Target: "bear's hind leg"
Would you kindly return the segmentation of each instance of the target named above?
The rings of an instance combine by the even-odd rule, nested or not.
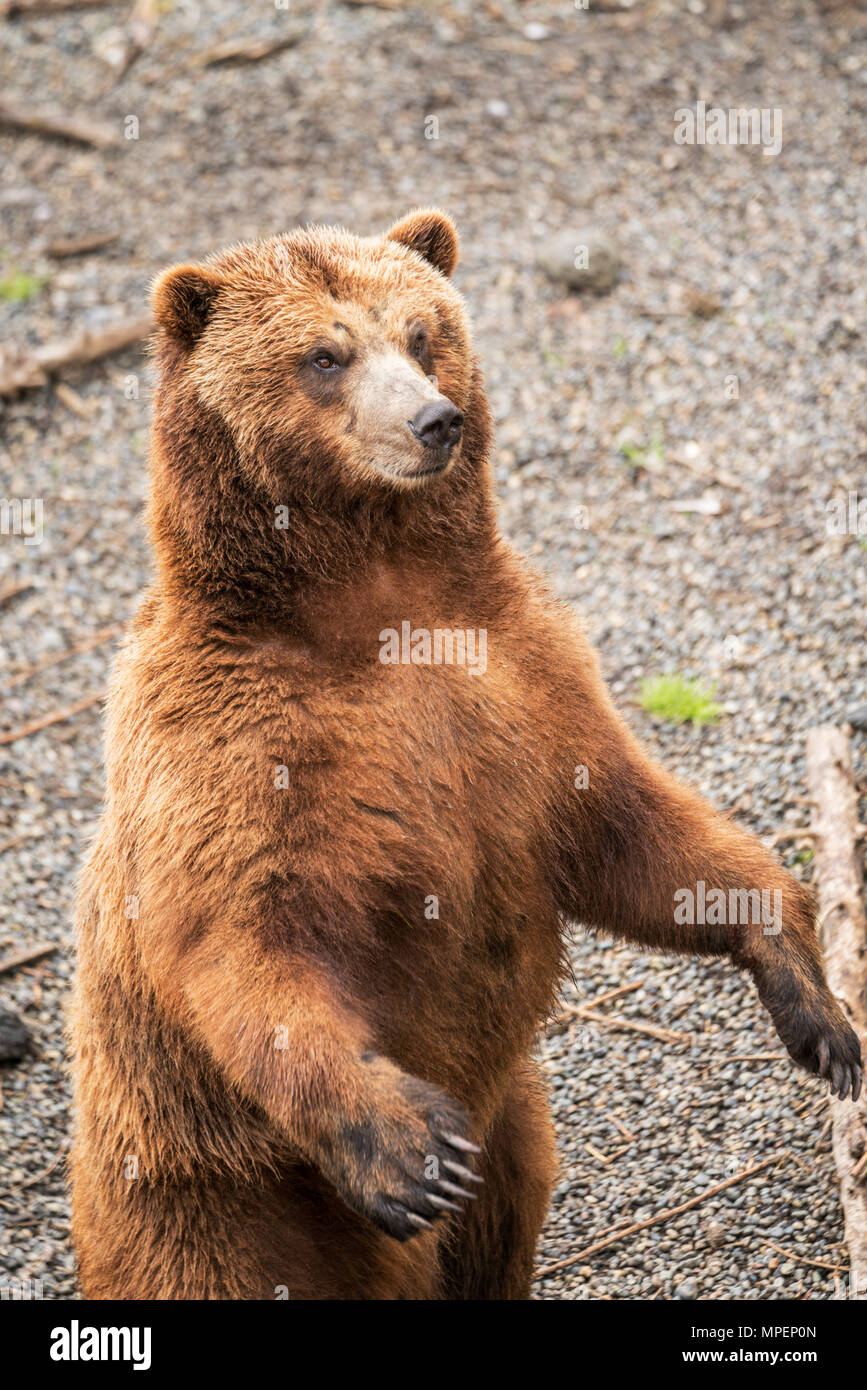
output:
[[[553,1130],[544,1086],[535,1067],[528,1065],[517,1075],[483,1145],[477,1169],[485,1179],[478,1196],[450,1229],[441,1246],[441,1298],[460,1300],[516,1300],[529,1299],[537,1240],[546,1216],[557,1167]]]

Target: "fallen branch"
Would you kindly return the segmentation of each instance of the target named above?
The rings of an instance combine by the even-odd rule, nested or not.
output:
[[[48,15],[74,10],[105,8],[114,3],[114,0],[0,0],[0,19]]]
[[[4,586],[0,586],[0,608],[8,602],[24,593],[36,588],[32,581],[12,581]]]
[[[762,1244],[791,1260],[812,1267],[825,1269],[836,1273],[849,1274],[849,1270],[839,1264],[833,1265],[827,1262],[813,1260],[783,1248],[768,1240],[762,1239]]]
[[[87,538],[96,522],[96,517],[91,515],[83,524],[73,531],[72,536],[67,539],[65,545],[60,553],[62,558],[66,558],[74,552],[83,541]]]
[[[82,396],[66,383],[59,381],[54,384],[55,396],[69,410],[80,418],[90,421],[99,403],[94,397],[86,398]]]
[[[32,106],[19,106],[4,100],[0,105],[0,126],[23,132],[62,139],[106,150],[119,142],[119,131],[114,126],[82,116],[35,110]]]
[[[105,697],[105,691],[101,690],[64,708],[57,710],[10,731],[0,732],[0,745],[6,745],[33,734],[53,725],[67,721],[79,713],[102,701]]]
[[[53,1162],[44,1170],[36,1176],[18,1184],[11,1185],[9,1190],[13,1192],[22,1191],[39,1184],[52,1174],[60,1163],[64,1160],[72,1140],[67,1136],[62,1142]]]
[[[616,1117],[608,1112],[604,1112],[604,1115],[630,1143],[637,1142],[636,1136],[629,1131]]]
[[[42,838],[46,832],[41,829],[36,831],[19,834],[0,842],[0,854],[4,853],[25,843]]]
[[[762,1063],[774,1061],[786,1061],[790,1066],[790,1060],[786,1054],[780,1053],[759,1053],[755,1054],[732,1055],[724,1058],[726,1064],[733,1062],[757,1062]]]
[[[257,62],[297,45],[304,34],[300,30],[273,40],[237,39],[230,39],[217,43],[193,56],[190,62],[191,66],[212,66],[232,64],[243,64]]]
[[[841,729],[826,726],[809,730],[807,737],[807,777],[809,789],[817,807],[814,822],[820,929],[828,982],[860,1040],[863,1054],[867,1053],[867,931],[862,896],[862,872],[857,848],[858,828],[858,796],[855,788],[849,739]],[[851,1298],[867,1301],[867,1191],[854,1171],[867,1149],[864,1104],[831,1097],[832,1147],[839,1180],[851,1270]]]
[[[639,1032],[662,1042],[672,1044],[686,1044],[691,1041],[690,1036],[643,1022],[624,1018],[619,1018],[597,1013],[589,1007],[576,1009],[575,1017],[613,1029]]]
[[[117,233],[105,233],[75,238],[61,238],[45,245],[45,253],[55,259],[63,259],[99,251],[112,244],[117,240]]]
[[[548,1025],[548,1029],[552,1031],[558,1026],[570,1022],[583,1008],[595,1008],[627,993],[641,988],[645,981],[638,980],[605,992],[583,1005],[568,1005],[565,1010],[551,1020]]]
[[[55,952],[59,947],[55,944],[48,944],[22,951],[10,956],[0,959],[0,974],[8,973],[33,963]]]
[[[707,1189],[697,1196],[673,1208],[669,1208],[646,1220],[633,1224],[614,1234],[599,1240],[575,1254],[553,1264],[544,1267],[536,1272],[536,1277],[541,1278],[579,1262],[626,1237],[675,1217],[699,1205],[709,1198],[757,1174],[780,1160],[783,1155],[775,1154],[749,1168]]]
[[[689,457],[679,452],[673,451],[666,453],[666,461],[670,460],[710,483],[715,483],[731,490],[746,491],[746,486],[742,480],[730,471],[720,467],[714,467],[706,463],[698,457]]]
[[[602,1152],[591,1143],[587,1142],[584,1146],[586,1152],[595,1160],[607,1166],[615,1162],[618,1157],[625,1151],[625,1146],[612,1155],[607,1155]]]
[[[88,330],[74,337],[48,344],[14,360],[0,359],[0,396],[12,396],[23,390],[45,386],[52,375],[70,366],[88,364],[146,339],[154,327],[150,316],[137,315],[128,318],[117,320],[98,329]]]
[[[117,636],[123,629],[123,625],[115,625],[100,630],[88,638],[84,639],[61,652],[48,657],[32,665],[18,674],[0,689],[0,694],[5,694],[30,680],[35,675],[54,666],[61,664],[77,655],[85,653]]]
[[[815,831],[807,827],[800,827],[777,831],[768,837],[764,837],[763,842],[768,848],[774,848],[780,844],[790,842],[810,841],[815,838]]]

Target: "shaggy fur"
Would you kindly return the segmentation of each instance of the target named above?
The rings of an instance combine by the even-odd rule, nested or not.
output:
[[[751,974],[791,1056],[844,1092],[859,1085],[859,1047],[824,981],[809,895],[758,844],[651,763],[615,713],[576,621],[497,536],[489,463],[490,417],[461,302],[447,277],[456,259],[456,232],[443,214],[415,213],[382,238],[360,239],[332,228],[301,231],[166,273],[155,288],[159,363],[149,520],[158,569],[113,675],[107,734],[108,791],[103,823],[83,873],[78,914],[79,966],[74,1028],[77,1121],[73,1156],[74,1236],[87,1298],[525,1298],[555,1169],[551,1124],[530,1050],[558,991],[566,916],[656,950],[727,956]],[[783,890],[783,929],[675,924],[674,893],[702,880],[711,887]],[[416,629],[486,629],[488,666],[382,663],[381,632],[407,621]],[[463,415],[463,436],[432,477],[402,411],[413,391],[419,402],[446,397]],[[400,385],[371,400],[387,355]]]

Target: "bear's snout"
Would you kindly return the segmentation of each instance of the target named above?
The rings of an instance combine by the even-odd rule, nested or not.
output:
[[[463,415],[446,397],[440,397],[435,400],[426,402],[408,423],[408,427],[415,437],[427,448],[449,450],[459,442],[463,426]]]

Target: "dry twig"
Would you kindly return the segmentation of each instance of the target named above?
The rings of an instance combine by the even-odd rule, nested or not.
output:
[[[29,353],[19,355],[17,360],[4,355],[0,360],[0,396],[12,396],[23,390],[45,386],[51,376],[69,366],[88,364],[143,340],[152,332],[153,323],[150,317],[140,314],[112,322],[100,328],[88,330],[71,338],[50,343]]]
[[[58,950],[58,946],[54,944],[47,944],[21,951],[13,955],[0,959],[0,974],[9,973],[42,959]]]
[[[124,630],[122,625],[115,625],[102,629],[61,652],[35,663],[15,676],[0,689],[0,694],[5,694],[30,680],[34,675],[64,662],[77,655],[82,654],[110,640]]]
[[[538,1270],[537,1277],[544,1277],[581,1261],[628,1236],[673,1218],[699,1205],[709,1198],[753,1176],[779,1161],[782,1155],[774,1154],[749,1168],[707,1189],[695,1197],[673,1208],[666,1209],[652,1217],[629,1226],[618,1232],[597,1241],[575,1254]]]
[[[101,690],[65,707],[38,718],[13,730],[0,733],[0,745],[9,744],[23,737],[27,737],[48,727],[69,720],[79,713],[102,701],[105,697],[105,691]]]
[[[276,39],[268,40],[260,40],[240,38],[229,39],[215,44],[195,55],[190,61],[190,66],[211,66],[231,64],[243,64],[257,62],[297,45],[303,36],[303,31],[297,31]]]
[[[119,142],[119,131],[112,125],[81,115],[72,115],[50,111],[40,111],[29,105],[19,105],[7,99],[0,102],[0,126],[18,131],[62,139],[106,150]]]

